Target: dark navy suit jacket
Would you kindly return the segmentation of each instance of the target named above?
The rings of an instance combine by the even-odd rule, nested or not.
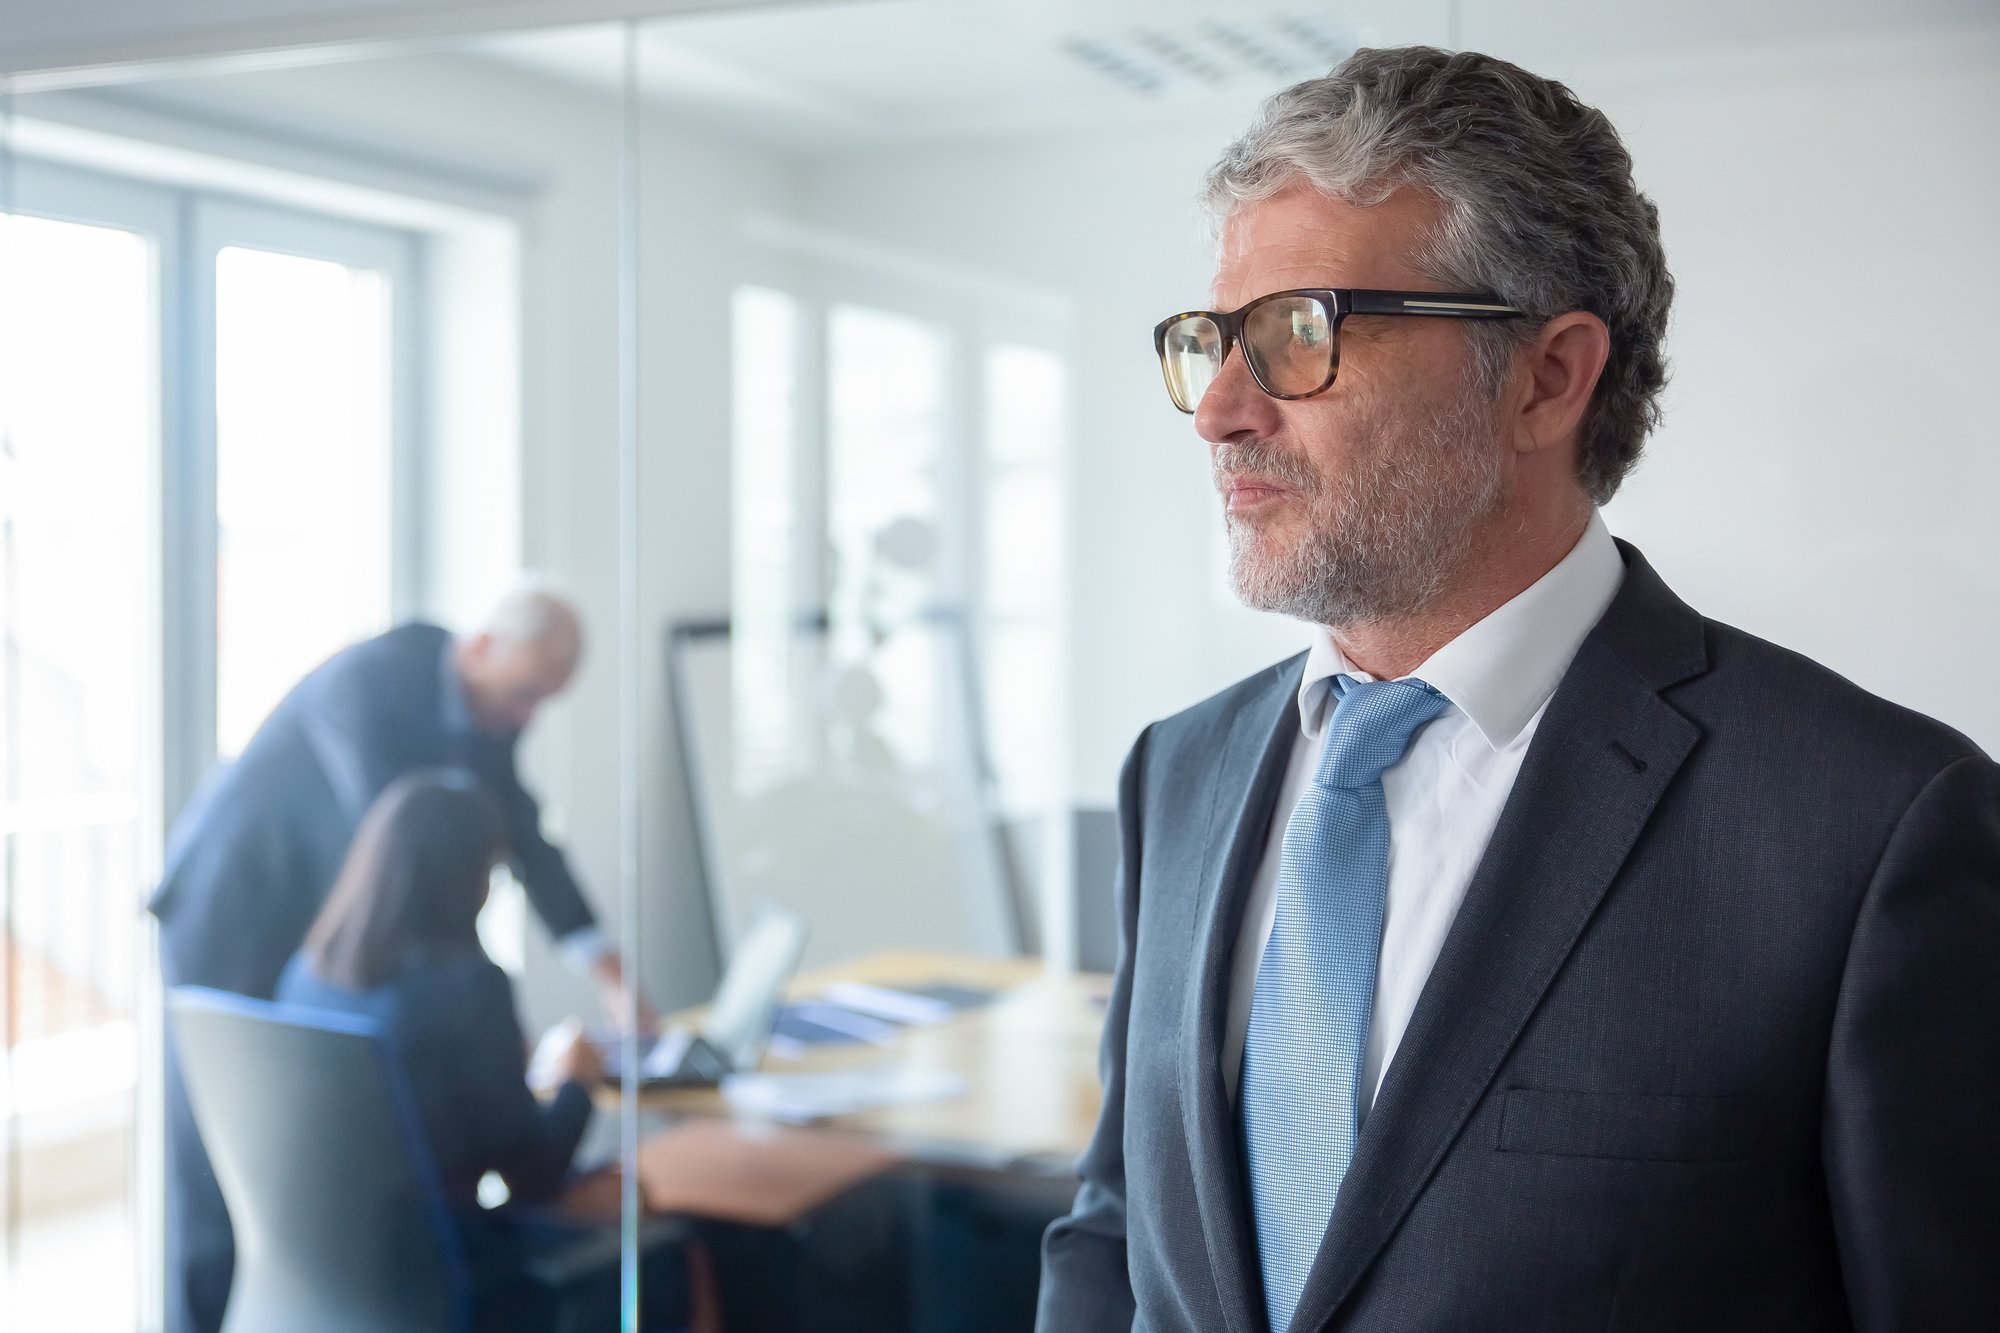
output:
[[[472,770],[504,810],[516,872],[538,914],[557,938],[593,924],[594,919],[563,857],[540,833],[538,805],[516,776],[514,736],[493,737],[450,724],[444,661],[449,635],[437,626],[413,622],[341,651],[302,680],[263,723],[237,760],[211,777],[177,821],[168,845],[166,874],[149,907],[161,921],[163,960],[169,983],[208,986],[270,999],[284,965],[302,942],[337,874],[362,813],[388,784],[408,771],[431,766],[458,766]]]
[[[286,1003],[361,1015],[380,1021],[406,1077],[450,1202],[465,1214],[475,1213],[477,1181],[489,1169],[503,1176],[515,1203],[548,1201],[561,1186],[592,1110],[588,1091],[568,1083],[546,1107],[527,1089],[525,1046],[508,977],[479,950],[469,950],[456,956],[416,961],[377,987],[357,991],[316,977],[303,955],[293,958],[281,977],[276,998]]]
[[[1674,596],[1635,549],[1621,543],[1627,577],[1555,692],[1367,1120],[1294,1320],[1294,1330],[1967,1331],[2000,1327],[2000,767],[1948,727],[1874,697],[1800,656],[1700,616]],[[1121,777],[1120,954],[1103,1042],[1104,1107],[1072,1213],[1047,1233],[1039,1330],[1266,1333],[1237,1117],[1219,1070],[1232,953],[1295,733],[1297,658],[1146,730]]]

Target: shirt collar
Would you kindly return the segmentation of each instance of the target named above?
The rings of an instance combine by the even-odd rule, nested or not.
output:
[[[1612,601],[1624,575],[1623,561],[1600,515],[1594,510],[1585,531],[1570,552],[1541,578],[1443,646],[1404,679],[1419,678],[1439,690],[1472,721],[1490,747],[1498,751],[1512,743],[1552,695],[1582,642]],[[1328,711],[1332,677],[1341,673],[1366,682],[1376,678],[1352,666],[1324,627],[1315,629],[1297,696],[1302,727],[1308,739],[1318,740]]]
[[[447,636],[441,658],[441,714],[445,732],[449,735],[469,736],[477,734],[477,727],[473,718],[456,662],[456,638]]]

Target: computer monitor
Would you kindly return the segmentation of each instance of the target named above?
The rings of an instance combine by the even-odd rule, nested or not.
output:
[[[784,992],[804,952],[810,929],[804,917],[779,907],[765,907],[734,951],[699,1034],[725,1059],[733,1071],[755,1070],[783,1002]]]

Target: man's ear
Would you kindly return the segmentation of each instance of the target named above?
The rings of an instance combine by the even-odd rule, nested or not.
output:
[[[1571,311],[1551,319],[1522,353],[1527,379],[1515,418],[1515,448],[1522,452],[1537,452],[1557,447],[1575,438],[1586,416],[1609,353],[1609,332],[1603,321],[1589,312]]]

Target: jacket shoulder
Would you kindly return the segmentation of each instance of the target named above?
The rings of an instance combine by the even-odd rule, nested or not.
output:
[[[345,648],[329,659],[307,679],[313,687],[302,692],[308,697],[373,712],[391,706],[393,701],[409,705],[431,696],[434,683],[440,679],[442,657],[450,634],[439,626],[412,621]]]
[[[1672,692],[1676,702],[1712,725],[1752,726],[1796,743],[1795,753],[1868,765],[1884,776],[1901,772],[1924,778],[1958,759],[1984,755],[1980,747],[1963,733],[1935,718],[1876,694],[1807,656],[1728,624],[1704,618],[1710,670]]]
[[[327,666],[334,669],[377,668],[395,669],[411,663],[423,663],[433,668],[440,659],[450,635],[443,627],[426,622],[414,621],[402,624],[372,638],[358,642],[329,659]]]

